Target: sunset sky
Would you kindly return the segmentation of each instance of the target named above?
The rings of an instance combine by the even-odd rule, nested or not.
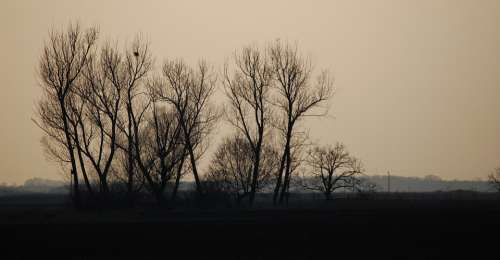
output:
[[[49,1],[2,0],[0,4],[1,52],[0,75],[0,182],[21,184],[25,180],[36,176],[61,180],[57,165],[45,160],[40,141],[42,133],[31,120],[40,92],[35,71],[50,28],[62,28],[72,21],[80,21],[83,26],[99,25],[100,39],[124,42],[130,41],[136,33],[143,33],[150,41],[157,68],[164,59],[181,57],[192,63],[203,57],[219,69],[234,51],[248,44],[264,44],[279,38],[297,44],[303,53],[310,56],[317,70],[328,69],[335,78],[335,92],[328,117],[306,121],[312,140],[322,144],[333,144],[337,141],[343,142],[351,153],[363,161],[368,174],[385,174],[389,169],[393,175],[412,176],[438,175],[446,179],[483,179],[500,165],[500,0],[372,0],[318,1],[264,0],[242,1],[229,0],[195,1]],[[216,102],[224,102],[219,94]]]

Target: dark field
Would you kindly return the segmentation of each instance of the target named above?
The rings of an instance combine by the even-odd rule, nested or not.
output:
[[[0,231],[2,235],[2,252],[12,254],[22,254],[59,255],[67,257],[88,257],[123,256],[159,254],[169,258],[175,255],[238,259],[314,259],[326,252],[326,259],[347,258],[407,258],[420,259],[429,257],[437,259],[444,257],[469,255],[474,259],[482,259],[487,255],[497,259],[500,233],[500,202],[487,194],[467,198],[433,197],[429,195],[413,196],[400,194],[369,199],[351,198],[338,199],[330,202],[302,200],[285,208],[271,208],[263,205],[254,209],[198,209],[188,208],[168,210],[145,207],[130,209],[85,210],[77,211],[69,207],[61,197],[54,195],[0,198]]]

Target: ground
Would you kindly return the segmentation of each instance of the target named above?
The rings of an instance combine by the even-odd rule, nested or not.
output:
[[[70,256],[85,256],[91,258],[102,256],[126,256],[158,253],[167,256],[177,253],[207,257],[237,259],[315,259],[323,252],[331,256],[325,259],[332,259],[338,256],[353,258],[365,257],[388,258],[411,258],[415,259],[470,255],[477,259],[481,256],[495,254],[500,232],[500,201],[480,199],[461,200],[355,199],[341,199],[326,203],[322,206],[243,209],[163,209],[147,208],[77,211],[64,204],[22,203],[20,198],[16,203],[0,203],[0,228],[4,253],[16,254],[37,252]],[[19,251],[16,247],[22,247],[25,251]]]

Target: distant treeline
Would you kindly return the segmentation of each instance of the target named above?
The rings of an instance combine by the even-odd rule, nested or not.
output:
[[[433,175],[429,175],[424,177],[415,177],[391,176],[391,192],[418,192],[457,191],[461,190],[466,191],[487,192],[491,192],[495,191],[489,182],[481,180],[445,180]],[[0,195],[6,195],[26,193],[66,194],[70,192],[69,184],[62,181],[52,180],[40,178],[33,178],[25,181],[23,185],[14,186],[12,185],[0,184]],[[364,181],[374,184],[373,192],[387,192],[388,177],[383,175],[363,176]],[[196,185],[192,182],[184,181],[180,185],[180,190],[194,190]],[[303,189],[299,186],[294,186],[294,192],[310,192],[309,190]],[[351,192],[352,189],[338,189],[337,192]]]
[[[446,191],[464,190],[482,192],[490,192],[494,190],[488,181],[476,180],[445,180],[433,175],[429,175],[424,177],[414,177],[392,176],[390,178],[390,192],[423,192]],[[378,191],[388,191],[388,176],[379,175],[378,175],[364,177],[370,182],[376,185]]]
[[[8,185],[4,183],[0,184],[0,195],[8,195],[28,193],[40,193],[61,194],[65,194],[69,192],[69,186],[64,183],[66,182],[61,181],[45,179],[41,178],[34,178],[26,180],[23,185]]]

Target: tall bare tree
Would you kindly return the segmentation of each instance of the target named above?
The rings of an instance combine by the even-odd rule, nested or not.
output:
[[[122,100],[117,126],[119,130],[117,146],[123,153],[125,163],[124,167],[126,174],[127,191],[131,199],[135,186],[134,181],[142,179],[137,174],[137,166],[142,173],[146,169],[137,159],[137,155],[141,153],[140,149],[141,145],[141,132],[146,127],[145,116],[150,106],[151,102],[146,87],[146,79],[153,67],[154,61],[150,50],[149,43],[140,36],[136,36],[132,43],[125,48],[124,52],[121,56],[119,69],[113,72],[119,80],[115,83],[121,85],[123,102]]]
[[[226,94],[230,101],[227,116],[228,120],[244,137],[249,145],[250,151],[253,155],[251,185],[251,189],[249,193],[249,201],[252,206],[255,195],[258,186],[262,149],[264,142],[264,138],[267,131],[271,113],[269,100],[272,76],[272,71],[269,62],[268,57],[256,47],[246,47],[239,53],[235,53],[234,58],[236,66],[236,70],[230,76],[227,65],[225,68],[224,79]]]
[[[284,140],[284,144],[279,173],[273,197],[275,205],[279,194],[280,194],[279,202],[282,203],[290,182],[292,161],[291,152],[292,143],[296,128],[297,123],[304,117],[314,115],[323,115],[324,113],[314,114],[310,112],[321,106],[324,102],[328,100],[332,94],[333,89],[332,81],[327,73],[323,72],[316,78],[316,82],[312,82],[312,64],[298,52],[297,47],[294,47],[287,43],[284,44],[278,41],[269,47],[269,53],[276,82],[276,86],[278,94],[278,98],[275,103],[280,112],[281,118],[278,122],[277,127],[282,134]]]
[[[155,96],[173,107],[176,115],[177,121],[181,128],[183,142],[190,160],[190,165],[195,181],[198,194],[204,193],[200,183],[200,178],[197,163],[200,154],[199,151],[202,143],[209,134],[218,118],[219,114],[214,106],[210,102],[210,98],[214,92],[216,79],[210,69],[206,62],[200,62],[196,70],[190,68],[186,63],[181,60],[169,61],[164,63],[161,77],[157,77],[151,81],[150,86]]]
[[[79,83],[79,87],[75,89],[80,99],[84,100],[84,111],[75,110],[75,114],[79,115],[77,120],[80,134],[80,136],[74,140],[77,145],[80,158],[82,153],[84,154],[92,166],[98,177],[99,183],[100,191],[106,195],[109,191],[108,178],[117,149],[118,120],[122,98],[123,86],[122,67],[122,63],[120,54],[108,44],[99,52],[89,56],[89,61],[83,71],[83,76]]]
[[[330,201],[332,193],[337,189],[342,188],[355,188],[359,181],[358,177],[362,174],[363,170],[360,161],[350,155],[343,144],[338,143],[333,147],[315,147],[309,151],[307,161],[311,169],[311,176],[304,178],[304,188],[320,191],[324,194],[326,199]]]
[[[78,207],[80,204],[80,198],[79,183],[76,159],[74,151],[74,144],[70,127],[68,120],[68,96],[70,96],[83,69],[88,62],[88,58],[95,44],[98,34],[98,29],[93,27],[82,31],[80,24],[70,24],[65,31],[59,31],[53,30],[50,34],[49,40],[45,44],[42,55],[40,59],[38,72],[41,83],[42,90],[45,94],[43,98],[54,99],[50,101],[41,99],[40,103],[52,104],[45,108],[58,109],[51,114],[60,118],[52,120],[40,115],[38,125],[41,126],[50,137],[56,139],[66,147],[71,167],[71,172],[73,179],[73,198]],[[54,128],[51,121],[58,122],[62,125],[61,129]],[[63,133],[54,134],[55,130]]]

